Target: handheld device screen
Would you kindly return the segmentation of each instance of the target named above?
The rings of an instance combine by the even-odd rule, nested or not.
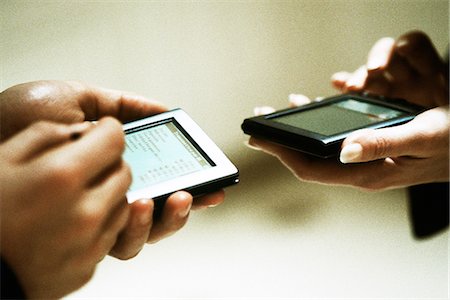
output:
[[[406,115],[405,112],[388,107],[360,101],[353,99],[348,99],[307,110],[282,116],[271,118],[272,121],[300,128],[327,136],[334,135],[338,133],[352,130],[376,123],[381,121],[385,121]]]
[[[206,155],[174,119],[170,119],[146,125],[134,128],[125,131],[126,147],[124,154],[124,158],[130,165],[132,171],[133,181],[129,191],[138,190],[158,183],[178,177],[210,168],[215,166],[214,162]]]
[[[344,94],[330,97],[299,107],[281,110],[265,115],[245,119],[241,127],[246,134],[271,141],[319,157],[326,158],[337,156],[340,151],[343,140],[352,132],[359,129],[370,128],[375,129],[399,125],[410,121],[418,114],[424,110],[424,108],[411,104],[401,99],[395,99],[367,94]]]

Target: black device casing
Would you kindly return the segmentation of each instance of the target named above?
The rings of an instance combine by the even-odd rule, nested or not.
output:
[[[371,128],[375,129],[397,125],[410,121],[419,113],[425,109],[400,99],[389,99],[384,97],[367,94],[342,94],[299,107],[282,110],[269,114],[245,119],[241,126],[242,130],[249,135],[271,141],[302,152],[323,158],[333,157],[338,155],[343,140],[352,132],[358,129],[367,128]],[[321,107],[350,98],[353,99],[402,111],[406,113],[406,115],[392,119],[379,122],[366,126],[328,136],[313,132],[300,128],[272,121],[271,119]]]

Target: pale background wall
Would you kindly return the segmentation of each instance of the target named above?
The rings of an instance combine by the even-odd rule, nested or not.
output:
[[[21,82],[40,79],[76,79],[118,89],[128,90],[159,99],[171,107],[182,107],[194,118],[240,168],[242,183],[227,190],[226,202],[217,208],[193,213],[187,226],[176,235],[155,245],[148,245],[136,259],[124,262],[108,258],[101,263],[91,283],[67,298],[135,297],[156,298],[261,298],[265,297],[318,298],[446,298],[448,294],[448,231],[424,241],[415,241],[410,232],[405,189],[378,193],[366,193],[348,188],[329,187],[299,182],[275,160],[243,146],[244,137],[240,130],[241,121],[252,114],[253,106],[264,104],[284,108],[289,92],[300,92],[312,97],[334,93],[329,83],[330,74],[340,70],[353,70],[363,63],[373,42],[384,36],[396,37],[410,29],[422,29],[429,34],[442,53],[448,45],[448,1],[324,1],[304,0],[298,1],[157,1],[150,2],[1,1],[1,90]]]

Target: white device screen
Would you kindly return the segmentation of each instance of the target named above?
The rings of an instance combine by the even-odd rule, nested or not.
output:
[[[215,166],[212,160],[202,151],[198,147],[182,129],[180,125],[173,119],[169,119],[163,121],[134,128],[125,131],[126,148],[124,154],[124,159],[130,166],[132,171],[133,181],[129,191],[137,190],[168,180],[181,176],[207,169]]]

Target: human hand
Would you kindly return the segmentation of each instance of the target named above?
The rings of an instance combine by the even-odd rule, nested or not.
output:
[[[131,93],[97,87],[83,83],[71,81],[36,81],[11,87],[0,94],[0,124],[2,129],[0,140],[4,140],[31,124],[40,120],[48,120],[67,124],[99,119],[104,116],[113,116],[121,121],[126,122],[166,111],[165,107],[157,102]],[[167,200],[162,214],[159,219],[153,220],[153,201],[148,199],[139,200],[129,204],[130,210],[130,215],[127,226],[120,235],[110,254],[120,259],[127,259],[136,256],[146,242],[152,243],[170,235],[183,227],[187,220],[190,206],[193,210],[218,205],[225,199],[223,190],[197,198],[193,201],[192,196],[184,192],[175,193]]]
[[[137,255],[143,247],[145,243],[155,243],[165,238],[170,236],[179,230],[184,226],[188,219],[190,211],[203,209],[216,206],[223,202],[225,195],[223,190],[222,190],[193,199],[192,195],[184,191],[180,191],[173,194],[166,200],[163,209],[159,218],[155,220],[153,213],[154,205],[153,201],[145,199],[139,200],[130,205],[130,217],[127,227],[120,235],[113,249],[111,250],[110,255],[122,259],[128,259]]]
[[[369,53],[367,63],[352,73],[346,72],[338,72],[332,76],[332,85],[343,92],[353,91],[357,92],[366,91],[376,94],[396,98],[401,98],[413,103],[429,108],[448,104],[449,98],[449,71],[448,66],[441,58],[429,38],[424,32],[414,31],[405,34],[396,40],[389,38],[383,38],[376,42]]]
[[[249,141],[250,145],[276,157],[301,180],[326,184],[354,186],[367,190],[379,190],[413,185],[423,183],[445,181],[449,178],[448,168],[449,160],[449,129],[450,125],[448,107],[439,107],[427,111],[417,116],[414,120],[402,125],[383,129],[355,131],[344,140],[340,158],[345,164],[333,159],[323,159],[312,157],[273,143],[251,137]],[[296,103],[308,103],[307,99],[303,96],[295,96]],[[270,113],[270,108],[265,108],[264,113]]]
[[[121,158],[124,147],[124,138],[121,124],[112,118],[103,118],[95,126],[87,122],[70,125],[65,125],[47,122],[37,122],[0,144],[0,178],[1,186],[0,217],[1,254],[15,272],[28,298],[58,298],[80,287],[90,279],[98,262],[105,256],[114,245],[119,234],[126,225],[129,213],[125,198],[125,194],[131,182],[131,172]]]
[[[87,121],[95,121],[105,116],[112,116],[124,123],[133,120],[166,111],[167,109],[160,103],[132,93],[108,89],[73,81],[35,81],[14,86],[0,93],[0,110],[1,140],[5,140],[12,135],[33,123],[42,120],[69,124]]]

